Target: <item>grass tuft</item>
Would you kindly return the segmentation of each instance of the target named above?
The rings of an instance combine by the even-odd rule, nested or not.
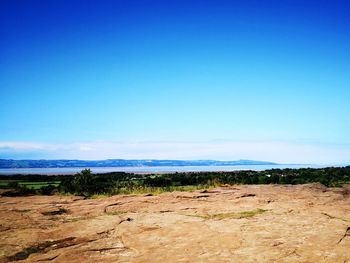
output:
[[[18,212],[23,213],[29,212],[32,210],[30,209],[13,209],[14,212]]]
[[[113,211],[109,212],[106,212],[107,215],[120,215],[128,213],[127,211]]]
[[[232,219],[238,219],[254,217],[255,216],[263,213],[269,210],[262,209],[258,208],[260,209],[250,210],[252,211],[246,211],[235,213],[236,212],[224,213],[213,214],[197,215],[199,214],[190,215],[188,216],[193,216],[198,217],[209,220],[213,220]]]

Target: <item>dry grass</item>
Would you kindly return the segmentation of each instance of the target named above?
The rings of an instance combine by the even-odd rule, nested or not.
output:
[[[255,216],[263,213],[269,210],[262,209],[258,208],[260,209],[257,209],[249,211],[238,212],[238,213],[233,212],[225,213],[212,214],[198,215],[199,214],[192,215],[188,215],[198,217],[209,220],[213,220],[232,219],[237,219],[254,217]]]
[[[215,188],[215,186],[201,185],[188,185],[186,186],[179,186],[159,187],[152,187],[138,186],[130,188],[121,188],[117,190],[117,194],[132,194],[136,195],[145,194],[150,194],[157,195],[162,193],[178,191],[182,191],[191,192],[197,190],[205,190],[203,189],[209,190]]]

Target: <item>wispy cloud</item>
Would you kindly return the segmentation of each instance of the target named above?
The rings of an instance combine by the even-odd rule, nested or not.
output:
[[[310,144],[300,143],[278,142],[273,141],[267,142],[245,142],[225,140],[216,140],[218,141],[195,142],[111,142],[104,141],[52,144],[46,143],[4,141],[0,142],[0,158],[17,158],[78,159],[104,159],[113,158],[136,159],[210,159],[225,160],[248,159],[271,161],[282,163],[339,164],[350,163],[350,147],[327,144]]]

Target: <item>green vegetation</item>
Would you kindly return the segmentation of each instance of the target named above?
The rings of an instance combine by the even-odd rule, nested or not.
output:
[[[60,181],[46,182],[45,181],[39,182],[24,181],[8,180],[0,180],[0,188],[15,188],[19,186],[22,186],[31,189],[36,189],[36,190],[40,189],[44,187],[51,186],[58,187],[60,183]]]
[[[350,183],[350,166],[345,167],[332,167],[316,169],[311,168],[291,169],[274,169],[262,171],[243,171],[221,172],[189,172],[161,174],[137,174],[121,172],[116,172],[101,174],[93,174],[89,169],[85,169],[74,175],[58,175],[54,176],[38,175],[24,175],[0,176],[0,188],[5,188],[16,189],[18,194],[45,194],[49,195],[58,192],[68,194],[82,195],[88,197],[103,195],[126,194],[159,194],[163,192],[178,191],[191,191],[201,189],[209,189],[220,185],[231,184],[301,184],[317,182],[321,183],[328,187],[341,187],[342,185]]]
[[[25,178],[21,175],[19,179],[17,176],[11,176],[12,180],[4,179],[3,180],[4,176],[0,177],[0,188],[7,189],[14,189],[14,192],[9,192],[8,195],[13,195],[17,196],[26,195],[38,194],[49,195],[53,194],[58,191],[61,181],[56,180],[58,179],[52,180],[47,175],[46,178],[41,178],[48,180],[46,181],[42,180],[38,181],[33,178],[29,175]]]

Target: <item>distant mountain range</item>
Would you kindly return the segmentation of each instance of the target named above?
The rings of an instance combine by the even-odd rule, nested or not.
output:
[[[277,163],[270,162],[249,160],[226,161],[206,160],[137,160],[113,159],[88,161],[86,160],[20,160],[4,159],[0,159],[0,168],[57,168],[90,167],[149,167],[172,166],[227,166],[250,165],[273,165]]]

